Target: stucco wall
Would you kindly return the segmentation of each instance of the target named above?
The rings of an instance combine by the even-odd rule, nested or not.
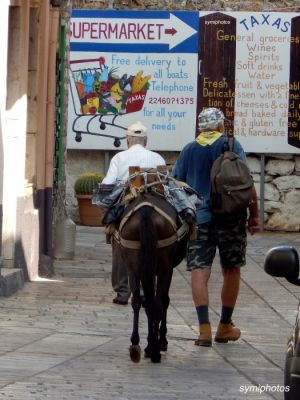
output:
[[[263,193],[260,193],[261,167],[261,157],[249,153],[248,157],[250,166],[253,173],[259,198],[263,195],[264,201],[264,229],[269,230],[300,231],[300,156],[290,155],[269,155],[265,157],[264,186]],[[166,0],[162,1],[134,0],[73,0],[73,8],[124,9],[137,9],[170,10],[176,9],[185,10],[192,10],[261,11],[300,11],[300,1],[280,1],[262,0],[252,1],[208,0],[199,1],[189,0]],[[73,186],[77,175],[89,171],[97,171],[104,172],[105,166],[105,153],[101,151],[92,151],[68,150],[66,167],[66,195],[67,211],[69,215],[75,222],[79,222],[77,203],[74,195]],[[161,152],[162,156],[166,159],[167,163],[171,164],[175,162],[178,152]],[[106,158],[111,158],[115,152],[107,152]]]

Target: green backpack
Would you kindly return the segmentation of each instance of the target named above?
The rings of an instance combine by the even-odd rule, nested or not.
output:
[[[234,137],[228,137],[228,149],[223,152],[213,163],[210,176],[211,182],[211,208],[214,214],[232,214],[247,209],[251,201],[252,188],[254,183],[249,168],[240,158],[237,154],[233,152]]]

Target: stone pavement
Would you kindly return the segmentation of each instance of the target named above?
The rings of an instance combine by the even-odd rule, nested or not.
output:
[[[264,273],[263,268],[264,255],[270,247],[280,244],[292,244],[300,251],[300,234],[262,233],[249,238],[247,267],[242,270],[241,291],[234,317],[235,323],[242,329],[242,337],[238,342],[229,344],[214,344],[212,348],[196,347],[193,342],[198,330],[190,289],[190,275],[183,262],[175,271],[170,294],[171,300],[168,316],[168,329],[169,349],[162,357],[161,364],[153,364],[143,357],[138,365],[130,361],[128,350],[132,326],[132,315],[131,306],[112,305],[113,292],[110,285],[111,249],[106,243],[102,228],[78,227],[75,260],[55,260],[56,275],[50,280],[43,279],[25,284],[24,288],[11,297],[0,299],[0,400],[154,400],[186,400],[283,399],[283,373],[286,342],[293,327],[300,290],[282,279],[275,279]],[[216,261],[210,283],[211,302],[210,307],[212,322],[215,330],[219,318],[221,274]],[[147,320],[142,309],[140,323],[141,343],[142,349],[146,344]],[[258,393],[267,385],[268,393]]]

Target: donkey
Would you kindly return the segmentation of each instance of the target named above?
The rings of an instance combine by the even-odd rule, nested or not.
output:
[[[117,229],[118,234],[113,237],[112,243],[114,255],[120,259],[126,265],[129,275],[129,281],[132,294],[133,322],[133,329],[131,337],[130,355],[132,362],[139,362],[141,357],[139,329],[139,314],[142,303],[145,308],[148,321],[148,330],[147,345],[144,351],[144,356],[150,358],[152,362],[157,363],[161,360],[161,351],[167,351],[168,344],[167,337],[167,311],[169,304],[169,290],[174,269],[183,259],[185,255],[188,236],[192,228],[192,224],[179,223],[177,212],[169,202],[163,197],[156,196],[150,193],[140,193],[126,208]],[[145,299],[142,299],[140,288],[142,284]]]

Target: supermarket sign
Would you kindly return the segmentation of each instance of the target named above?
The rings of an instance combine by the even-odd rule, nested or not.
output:
[[[96,44],[116,44],[119,46],[122,44],[135,44],[138,42],[145,44],[154,44],[159,48],[163,49],[166,45],[170,50],[177,46],[198,32],[189,25],[184,22],[173,14],[168,14],[166,18],[150,18],[141,18],[137,20],[133,13],[129,13],[127,17],[122,18],[116,15],[113,17],[107,17],[104,21],[96,17],[92,18],[85,17],[81,18],[73,18],[71,29],[71,37],[72,47],[78,49],[82,48],[79,44],[85,43],[92,44],[92,48]]]
[[[268,153],[300,153],[300,16],[295,13],[218,12],[99,10],[73,10],[71,22],[70,55],[70,93],[68,131],[68,147],[82,149],[126,149],[126,127],[140,119],[148,128],[148,145],[153,150],[181,150],[185,144],[194,139],[197,132],[197,114],[205,107],[219,107],[228,119],[226,129],[233,132],[247,152]]]

